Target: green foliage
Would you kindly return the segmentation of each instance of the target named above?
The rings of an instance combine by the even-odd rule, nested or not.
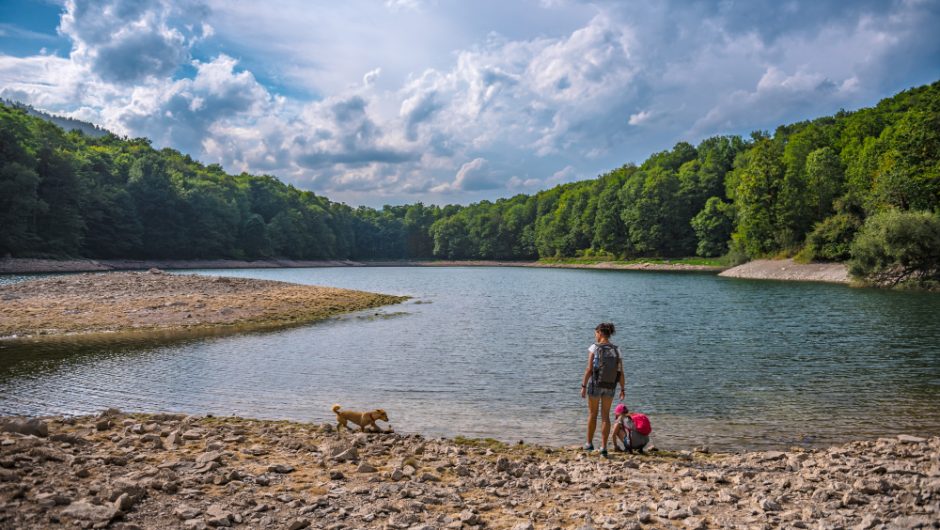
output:
[[[940,279],[940,216],[929,212],[888,210],[868,218],[851,247],[850,273],[855,277],[875,285],[892,286],[907,282],[917,284],[936,284]]]
[[[727,253],[730,262],[799,251],[805,259],[843,260],[857,228],[867,218],[892,210],[940,211],[940,86],[939,82],[900,93],[872,108],[779,127],[773,134],[758,131],[745,138],[730,136],[708,138],[695,146],[682,141],[669,150],[653,154],[638,166],[624,165],[594,179],[561,185],[538,193],[466,205],[428,206],[421,204],[352,208],[283,183],[271,175],[229,175],[217,164],[203,165],[172,149],[154,150],[149,141],[67,132],[21,109],[0,104],[0,256],[81,256],[93,258],[141,258],[460,259],[522,260],[579,257],[627,260]]]
[[[728,242],[733,229],[734,215],[733,206],[718,197],[710,197],[703,208],[692,220],[691,224],[696,234],[697,242],[696,252],[698,256],[709,257],[724,255],[728,250]]]
[[[845,261],[851,257],[850,247],[862,223],[856,216],[842,213],[832,216],[817,224],[814,229],[807,237],[805,246],[799,257],[804,261]]]

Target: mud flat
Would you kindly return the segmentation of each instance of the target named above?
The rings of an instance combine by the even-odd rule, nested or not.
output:
[[[190,275],[171,275],[155,269],[149,272],[122,272],[58,276],[0,286],[0,338],[40,340],[64,336],[94,336],[106,333],[132,333],[232,329],[245,330],[271,328],[312,322],[342,313],[402,302],[407,297],[264,280]]]
[[[755,260],[721,272],[720,276],[727,277],[749,279],[828,282],[849,284],[850,279],[846,265],[841,263],[813,263],[805,264],[797,263],[790,259],[782,260]]]
[[[940,439],[904,435],[822,449],[721,454],[653,451],[643,455],[612,454],[610,460],[575,449],[503,444],[489,440],[429,439],[413,435],[336,432],[332,425],[187,416],[179,414],[125,414],[113,409],[94,417],[26,419],[0,418],[0,464],[0,528],[208,529],[217,527],[298,529],[307,528],[467,529],[660,528],[935,528],[940,518]]]

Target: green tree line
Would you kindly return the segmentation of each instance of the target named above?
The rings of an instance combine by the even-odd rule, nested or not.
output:
[[[640,165],[626,164],[594,179],[561,185],[537,193],[461,206],[427,206],[420,204],[355,209],[283,183],[270,175],[226,174],[218,164],[204,165],[172,149],[154,150],[147,139],[122,139],[110,134],[97,138],[62,129],[13,107],[0,104],[0,255],[114,258],[206,258],[385,259],[414,258],[524,260],[547,257],[608,256],[619,258],[733,255],[737,259],[799,253],[806,259],[843,261],[852,257],[853,243],[870,218],[884,219],[891,212],[928,212],[924,222],[933,223],[940,210],[940,82],[898,93],[873,107],[778,127],[774,133],[711,137],[694,146],[682,141],[670,150],[653,154]]]

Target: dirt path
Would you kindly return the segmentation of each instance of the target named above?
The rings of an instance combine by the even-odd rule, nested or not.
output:
[[[351,290],[301,285],[266,280],[167,274],[154,270],[150,272],[124,272],[59,276],[0,286],[0,337],[51,337],[66,334],[85,334],[201,328],[242,327],[246,329],[279,326],[315,321],[340,313],[370,308],[400,302],[407,298]]]

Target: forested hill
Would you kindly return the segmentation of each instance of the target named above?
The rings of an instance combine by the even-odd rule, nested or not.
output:
[[[24,110],[29,115],[38,117],[57,125],[66,131],[75,130],[80,130],[86,135],[96,137],[102,137],[110,132],[94,124],[76,119],[51,114],[35,108],[29,105],[14,101],[8,100],[0,100],[0,103]]]
[[[798,252],[820,259],[846,259],[858,228],[877,213],[914,210],[936,213],[940,207],[940,86],[939,82],[900,93],[869,108],[779,127],[773,134],[753,133],[750,138],[727,136],[710,138],[695,146],[682,142],[669,151],[655,153],[639,166],[625,165],[595,179],[563,185],[542,192],[461,207],[414,205],[355,209],[283,183],[273,176],[230,175],[217,164],[204,165],[172,149],[154,150],[147,139],[124,140],[108,133],[98,138],[60,128],[12,106],[0,104],[0,256],[119,258],[425,258],[517,260],[556,256],[607,255],[616,257],[718,255],[758,256]]]

